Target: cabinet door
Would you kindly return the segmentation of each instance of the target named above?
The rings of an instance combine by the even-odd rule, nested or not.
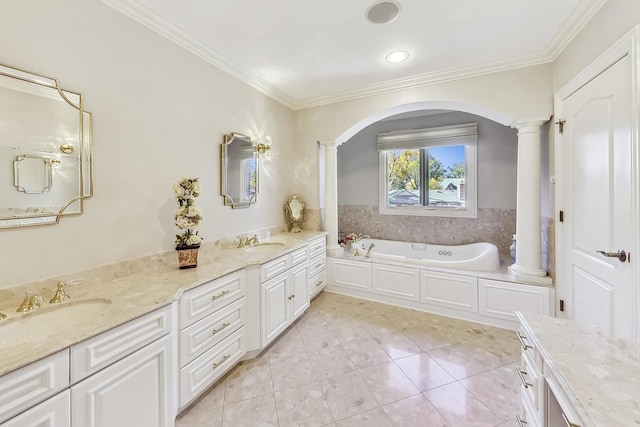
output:
[[[174,376],[172,372],[175,362],[172,351],[172,337],[169,335],[154,342],[77,384],[71,388],[72,412],[72,425],[77,426],[108,427],[121,426],[152,427],[172,427],[175,413],[173,406]]]
[[[305,263],[301,266],[291,269],[291,291],[288,296],[291,306],[291,317],[290,322],[296,319],[310,306],[309,299],[307,276],[307,267]]]
[[[261,324],[262,332],[262,346],[264,347],[282,332],[288,325],[288,320],[290,317],[287,312],[289,307],[288,300],[290,285],[289,273],[286,272],[266,282],[261,285],[261,306],[262,320]]]
[[[47,400],[0,425],[0,427],[71,427],[70,412],[70,390],[66,390]]]

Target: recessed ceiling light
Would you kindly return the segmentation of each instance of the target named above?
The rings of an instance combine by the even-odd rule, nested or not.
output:
[[[410,54],[406,51],[402,50],[398,50],[390,53],[385,57],[385,60],[390,63],[399,63],[404,61],[408,59]]]
[[[375,3],[368,8],[366,12],[366,18],[371,22],[377,24],[383,24],[388,23],[392,21],[398,16],[400,7],[398,3],[389,1],[383,1]]]

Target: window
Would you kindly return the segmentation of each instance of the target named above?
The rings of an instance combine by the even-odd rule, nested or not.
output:
[[[476,149],[477,135],[476,124],[459,125],[408,131],[397,131],[378,135],[378,149],[380,153],[380,213],[388,214],[462,217],[476,217]]]

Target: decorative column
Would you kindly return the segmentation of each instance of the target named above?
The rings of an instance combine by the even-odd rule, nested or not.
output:
[[[516,277],[518,281],[540,284],[551,284],[551,279],[542,268],[541,257],[541,136],[541,127],[548,119],[517,122],[513,127],[518,128],[517,186],[516,240],[516,262],[508,268]]]
[[[338,243],[338,230],[337,175],[337,149],[338,145],[336,141],[319,142],[325,149],[325,184],[324,207],[324,213],[325,231],[328,233],[327,238],[327,256],[339,256],[343,254],[344,250]]]

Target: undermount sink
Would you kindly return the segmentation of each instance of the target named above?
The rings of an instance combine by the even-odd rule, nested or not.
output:
[[[264,242],[245,247],[244,250],[250,253],[262,253],[269,252],[284,246],[284,243],[278,242]]]
[[[55,305],[49,305],[45,303],[38,310],[26,313],[5,313],[9,316],[0,322],[0,346],[9,346],[27,342],[40,341],[55,336],[58,332],[68,329],[79,322],[90,323],[92,318],[99,317],[111,307],[111,299],[95,298],[67,302]]]

